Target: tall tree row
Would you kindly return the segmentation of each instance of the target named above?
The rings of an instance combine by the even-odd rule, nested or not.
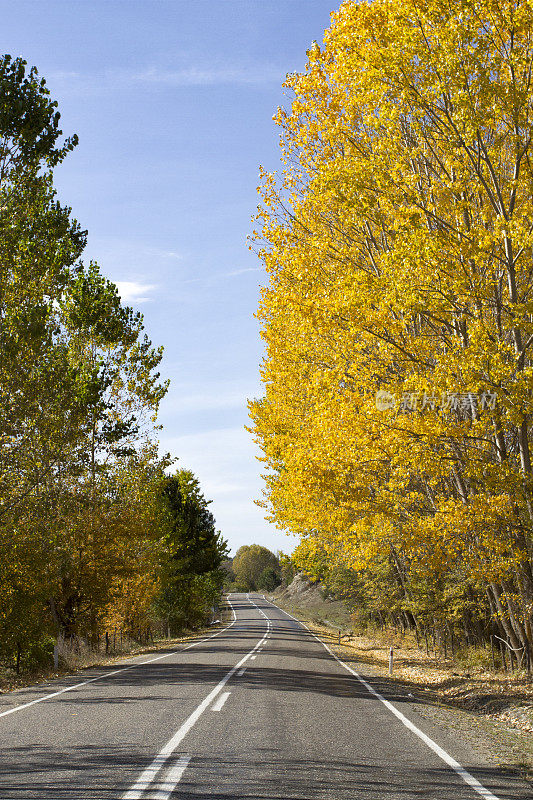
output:
[[[399,607],[414,620],[439,614],[449,622],[476,612],[523,658],[533,653],[533,492],[532,469],[533,359],[533,209],[532,116],[533,4],[508,0],[444,1],[377,0],[342,4],[321,46],[312,45],[305,73],[288,76],[286,87],[294,93],[291,110],[278,110],[284,169],[278,174],[264,173],[256,239],[270,279],[259,310],[267,352],[262,372],[265,395],[251,405],[254,429],[267,463],[265,503],[277,524],[302,535],[307,547],[354,571],[371,596],[381,593],[385,609],[392,593]]]
[[[0,655],[9,660],[16,656],[18,666],[30,647],[46,635],[98,637],[107,619],[132,627],[147,616],[162,589],[164,561],[173,557],[164,546],[172,521],[165,495],[167,459],[156,456],[157,409],[168,388],[158,371],[163,349],[154,347],[144,332],[142,316],[121,304],[116,286],[102,275],[96,263],[84,264],[81,259],[87,236],[67,209],[57,201],[51,172],[77,144],[76,136],[61,141],[60,116],[43,79],[21,59],[0,58]]]

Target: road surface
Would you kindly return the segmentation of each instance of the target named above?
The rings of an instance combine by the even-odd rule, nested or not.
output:
[[[531,787],[495,768],[476,762],[476,756],[450,732],[434,725],[417,713],[415,700],[397,694],[398,688],[381,678],[365,681],[336,659],[301,623],[258,595],[230,595],[234,618],[230,626],[176,650],[144,655],[110,666],[6,695],[0,701],[1,766],[0,775],[0,800],[207,800],[379,800],[473,800],[482,796],[488,800],[532,800]]]

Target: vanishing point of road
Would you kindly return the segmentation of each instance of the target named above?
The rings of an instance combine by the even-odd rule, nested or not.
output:
[[[229,598],[234,617],[230,625],[176,649],[143,655],[56,681],[7,694],[0,701],[0,731],[1,741],[0,800],[296,800],[476,800],[532,800],[531,786],[480,760],[454,733],[429,721],[417,712],[416,701],[383,678],[365,678],[340,661],[302,624],[260,595],[232,594]]]

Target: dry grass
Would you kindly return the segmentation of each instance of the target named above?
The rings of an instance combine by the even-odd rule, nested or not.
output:
[[[125,641],[122,648],[108,653],[92,651],[87,648],[78,653],[66,651],[62,653],[59,669],[55,671],[52,667],[30,672],[23,672],[18,676],[12,668],[0,667],[0,695],[18,689],[35,685],[78,672],[85,669],[94,668],[114,664],[140,654],[146,654],[179,647],[182,644],[212,632],[229,621],[231,615],[223,609],[220,615],[222,621],[220,625],[214,625],[194,631],[186,631],[181,636],[169,639],[157,639],[153,642],[144,645],[132,640]]]

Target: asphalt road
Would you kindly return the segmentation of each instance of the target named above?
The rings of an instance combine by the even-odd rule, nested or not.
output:
[[[477,798],[508,800],[532,800],[531,787],[493,767],[483,764],[452,732],[431,723],[418,714],[413,698],[397,695],[398,689],[383,679],[358,677],[339,661],[301,624],[258,595],[231,595],[235,619],[230,626],[178,650],[137,657],[110,667],[8,694],[0,700],[1,765],[0,770],[0,799],[90,800],[272,800],[379,800],[473,800]]]

